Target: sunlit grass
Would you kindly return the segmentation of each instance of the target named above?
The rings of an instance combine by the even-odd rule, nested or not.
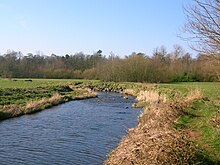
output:
[[[220,106],[218,105],[220,98],[220,83],[215,83],[203,82],[201,83],[196,82],[192,83],[180,83],[164,84],[160,85],[160,90],[165,92],[169,94],[169,89],[173,89],[179,92],[183,95],[186,95],[186,93],[193,89],[201,89],[203,96],[201,99],[195,100],[190,108],[186,109],[187,113],[183,115],[178,118],[178,123],[177,128],[182,129],[189,129],[193,131],[198,132],[200,136],[196,138],[195,142],[200,148],[205,150],[205,153],[211,157],[211,159],[215,159],[216,161],[220,160],[220,132],[218,123],[212,123],[212,118],[216,116],[220,116]]]
[[[83,82],[87,82],[91,80],[73,79],[1,79],[0,77],[0,88],[29,88],[44,87],[58,85],[62,85],[63,83],[68,84],[66,83]],[[97,80],[93,80],[92,81],[93,82],[97,82]]]

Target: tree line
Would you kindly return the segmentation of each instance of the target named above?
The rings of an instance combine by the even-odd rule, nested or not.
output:
[[[60,56],[53,54],[48,56],[37,54],[32,54],[30,53],[25,56],[20,52],[11,51],[0,56],[0,77],[5,78],[48,78],[71,79],[75,78],[80,79],[97,79],[105,81],[119,81],[142,82],[180,82],[203,81],[218,81],[219,79],[220,68],[216,60],[216,56],[204,54],[198,54],[197,58],[192,58],[190,54],[184,51],[184,50],[181,46],[175,45],[173,51],[168,53],[165,47],[163,46],[156,48],[152,55],[147,55],[143,53],[133,53],[124,57],[117,56],[113,54],[107,57],[103,55],[101,50],[91,55],[86,55],[82,52],[71,55]]]

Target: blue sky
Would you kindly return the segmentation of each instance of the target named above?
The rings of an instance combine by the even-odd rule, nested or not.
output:
[[[187,51],[191,51],[186,43],[176,36],[185,22],[185,17],[183,11],[183,5],[190,3],[190,0],[0,0],[0,54],[4,54],[9,49],[16,51],[21,51],[25,54],[29,52],[35,53],[40,50],[45,54],[49,55],[53,53],[60,55],[71,54],[82,51],[87,54],[91,54],[99,49],[103,50],[103,54],[108,55],[112,52],[117,55],[124,56],[136,52],[142,52],[150,55],[156,47],[163,45],[168,49],[168,51],[172,50],[174,44],[178,44],[184,47]]]

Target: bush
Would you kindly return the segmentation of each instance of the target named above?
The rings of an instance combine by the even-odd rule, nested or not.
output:
[[[199,81],[199,80],[195,74],[191,73],[184,72],[183,74],[178,74],[173,76],[172,79],[173,82],[194,82]]]

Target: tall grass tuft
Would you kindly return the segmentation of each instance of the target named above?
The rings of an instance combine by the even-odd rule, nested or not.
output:
[[[186,97],[186,101],[190,102],[191,101],[197,99],[202,99],[203,98],[203,94],[201,90],[202,89],[197,88],[193,90],[192,90],[188,93]]]
[[[142,102],[140,101],[144,102],[148,102],[152,104],[161,102],[165,103],[167,100],[166,96],[155,91],[151,90],[152,91],[142,91],[138,94],[137,99],[137,101]]]
[[[27,103],[26,104],[25,108],[24,109],[24,113],[29,114],[27,113],[32,113],[36,111],[43,110],[44,108],[51,107],[49,106],[60,104],[58,103],[62,102],[63,98],[59,93],[55,93],[52,97],[48,98],[43,98],[40,100],[33,100]]]

